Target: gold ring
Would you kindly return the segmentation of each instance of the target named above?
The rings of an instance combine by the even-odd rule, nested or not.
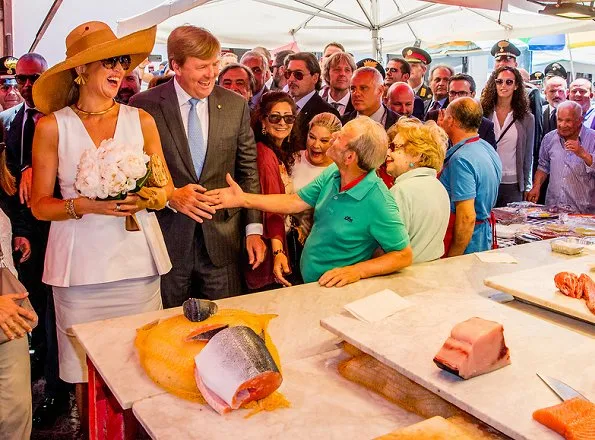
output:
[[[119,212],[121,209],[121,207],[119,203],[117,203],[115,209],[116,212]]]

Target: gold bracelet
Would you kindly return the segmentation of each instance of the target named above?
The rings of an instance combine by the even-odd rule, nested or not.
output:
[[[82,216],[78,216],[75,209],[74,204],[74,199],[67,199],[65,202],[65,208],[66,212],[69,216],[70,217],[77,220],[82,218]]]

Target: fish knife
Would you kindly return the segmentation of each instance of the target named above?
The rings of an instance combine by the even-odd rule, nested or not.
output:
[[[584,400],[589,401],[587,398],[563,382],[557,379],[547,376],[536,373],[541,380],[560,398],[564,401],[569,400],[573,398],[578,397]]]

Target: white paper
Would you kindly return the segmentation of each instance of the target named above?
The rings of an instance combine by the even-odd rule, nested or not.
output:
[[[480,261],[488,263],[511,263],[515,264],[518,263],[518,260],[510,254],[501,252],[483,252],[479,253],[474,253]]]
[[[386,289],[369,296],[344,305],[344,309],[362,321],[370,323],[379,321],[405,308],[409,307],[412,304],[390,289]]]

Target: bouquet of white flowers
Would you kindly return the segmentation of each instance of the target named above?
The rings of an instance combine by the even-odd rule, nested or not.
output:
[[[78,170],[74,185],[76,190],[82,195],[91,199],[118,200],[126,198],[128,192],[138,192],[150,176],[150,170],[148,166],[150,158],[142,149],[134,145],[117,143],[114,139],[103,140],[99,147],[86,150],[82,155],[78,166]]]

